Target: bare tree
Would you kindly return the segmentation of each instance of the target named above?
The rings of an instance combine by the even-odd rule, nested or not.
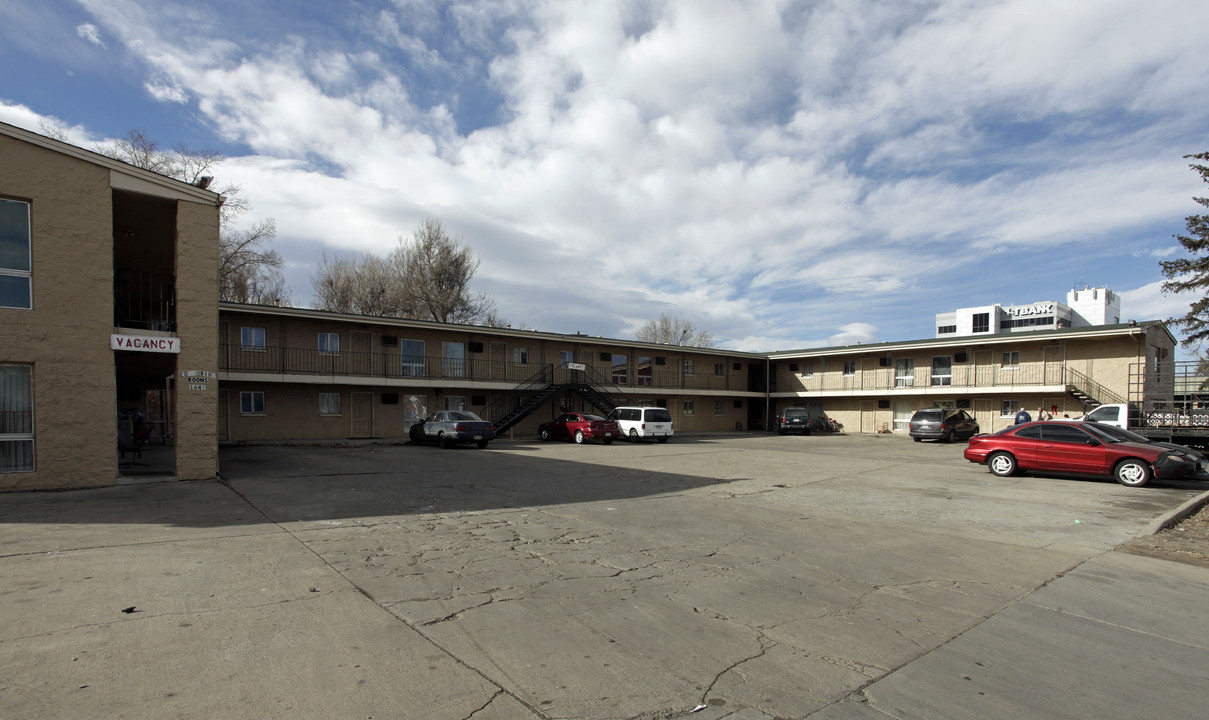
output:
[[[641,341],[674,345],[707,348],[715,348],[715,342],[711,334],[704,330],[699,330],[692,321],[684,318],[676,318],[666,313],[659,316],[658,320],[652,320],[639,327],[635,337]]]
[[[235,230],[236,220],[251,210],[238,185],[229,184],[216,190],[223,198],[220,214],[219,288],[221,301],[263,304],[284,304],[289,302],[289,293],[281,270],[283,259],[280,254],[268,247],[276,235],[276,223],[272,218],[257,222],[248,230]],[[225,158],[214,150],[192,150],[180,144],[173,151],[165,151],[142,130],[129,130],[126,136],[95,147],[95,151],[105,156],[204,188],[211,187],[214,170]]]
[[[479,324],[502,326],[507,323],[495,312],[495,301],[484,294],[472,292],[469,285],[480,263],[472,250],[450,235],[439,221],[431,218],[424,220],[409,240],[400,239],[397,247],[384,259],[368,254],[359,260],[324,258],[312,280],[316,295],[315,307],[329,311],[399,317],[450,323]]]

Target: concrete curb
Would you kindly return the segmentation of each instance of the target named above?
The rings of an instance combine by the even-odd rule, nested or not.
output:
[[[1185,518],[1194,513],[1209,502],[1209,490],[1187,501],[1178,507],[1154,519],[1143,531],[1142,535],[1153,535],[1177,524]]]

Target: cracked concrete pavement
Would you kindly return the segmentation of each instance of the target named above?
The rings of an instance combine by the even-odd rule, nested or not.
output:
[[[1044,698],[1043,716],[1085,716],[1065,707],[1094,692],[1077,664],[1120,646],[1103,682],[1110,691],[1123,669],[1144,677],[1126,651],[1137,650],[1168,676],[1161,699],[1146,695],[1146,708],[1180,710],[1193,688],[1209,666],[1205,632],[1179,632],[1187,618],[1155,617],[1142,629],[1128,613],[1130,587],[1189,604],[1209,582],[1209,571],[1109,552],[1204,487],[1189,483],[1132,490],[1106,481],[1032,477],[1000,479],[961,459],[961,445],[915,444],[894,436],[775,437],[681,437],[668,444],[585,445],[500,442],[485,450],[400,446],[223,448],[224,483],[178,483],[0,496],[0,601],[0,717],[583,718],[763,718],[1016,717]],[[1137,702],[1094,702],[1099,717],[1130,717]],[[1097,638],[1095,648],[1079,647],[1078,637]],[[1205,612],[1187,609],[1203,629]],[[1079,648],[1066,658],[1060,641]]]

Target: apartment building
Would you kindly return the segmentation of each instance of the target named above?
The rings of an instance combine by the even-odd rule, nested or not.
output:
[[[1041,406],[1058,417],[1082,415],[1085,408],[1101,403],[1125,402],[1130,382],[1130,368],[1138,363],[1170,362],[1177,341],[1161,322],[1128,323],[1049,330],[826,348],[770,353],[770,407],[777,411],[788,406],[810,407],[840,421],[850,433],[905,432],[913,411],[928,407],[954,407],[967,409],[978,419],[981,430],[990,432],[1009,426],[1019,408],[1034,413]]]
[[[9,125],[0,124],[0,293],[0,319],[6,340],[0,344],[0,491],[109,485],[136,466],[118,467],[124,439],[138,435],[165,448],[171,473],[182,479],[214,478],[217,470],[216,402],[217,318],[217,262],[220,195]]]

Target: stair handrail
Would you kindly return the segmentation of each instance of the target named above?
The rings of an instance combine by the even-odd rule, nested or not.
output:
[[[1123,397],[1099,383],[1092,380],[1082,373],[1072,368],[1066,367],[1067,385],[1079,390],[1097,404],[1122,404],[1126,402]]]

